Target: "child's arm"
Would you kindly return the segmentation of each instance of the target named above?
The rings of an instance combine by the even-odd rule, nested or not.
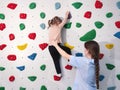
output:
[[[66,23],[68,19],[69,13],[71,12],[67,11],[64,18],[62,22],[59,26],[63,27]]]
[[[52,43],[60,54],[65,58],[68,60],[69,60],[71,55],[68,54],[62,49],[58,46],[57,42],[53,41]]]

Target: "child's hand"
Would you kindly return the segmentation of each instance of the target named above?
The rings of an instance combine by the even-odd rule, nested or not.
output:
[[[68,10],[66,13],[66,16],[68,16],[70,12]]]

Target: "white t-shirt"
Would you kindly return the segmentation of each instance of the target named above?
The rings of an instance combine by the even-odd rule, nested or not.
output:
[[[94,60],[93,59],[89,59],[85,57],[80,57],[72,56],[71,55],[69,64],[77,68],[76,73],[76,75],[72,90],[96,90],[96,84],[95,73],[95,69]]]

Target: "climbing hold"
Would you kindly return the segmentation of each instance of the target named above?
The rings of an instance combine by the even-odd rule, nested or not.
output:
[[[33,60],[35,60],[35,59],[37,55],[37,53],[33,53],[27,57],[30,59]]]
[[[115,75],[117,76],[118,80],[120,80],[120,74]]]
[[[71,4],[73,5],[72,6],[77,9],[79,9],[83,4],[80,2],[75,2]]]
[[[10,3],[6,6],[9,8],[13,10],[16,8],[17,4],[15,3]]]
[[[105,44],[106,48],[111,49],[113,48],[114,44],[106,44],[106,46]]]
[[[113,35],[119,39],[120,39],[120,32],[118,32]]]
[[[13,75],[9,77],[9,81],[12,82],[15,80],[15,75],[14,77]]]
[[[40,90],[47,90],[46,86],[44,85],[42,85]]]
[[[72,66],[67,64],[65,67],[65,69],[70,70],[72,69]]]
[[[91,11],[87,11],[86,13],[85,11],[84,17],[89,19],[89,17],[90,19],[92,14]]]
[[[20,13],[20,17],[19,15],[20,19],[26,19],[27,15],[26,13]]]
[[[17,55],[11,54],[7,56],[7,59],[11,61],[15,61],[17,57],[15,56]]]
[[[9,33],[9,38],[10,40],[14,40],[15,39],[15,35],[11,33],[10,35]]]
[[[1,44],[0,46],[0,50],[2,50],[8,45],[4,44]]]
[[[116,4],[118,8],[119,10],[120,8],[120,2],[119,0]]]
[[[0,90],[5,90],[5,87],[0,86]]]
[[[46,27],[44,23],[41,23],[40,26],[42,29],[46,29],[44,28]]]
[[[4,20],[5,19],[5,15],[2,13],[0,13],[0,19]]]
[[[108,87],[107,90],[116,90],[116,86],[111,86],[113,87]]]
[[[72,90],[72,88],[70,87],[68,87],[67,90]]]
[[[49,45],[46,43],[41,43],[43,44],[39,44],[39,46],[41,49],[42,50],[43,50]]]
[[[36,8],[36,4],[37,3],[34,2],[30,3],[29,8],[31,9],[35,9]]]
[[[116,67],[114,65],[110,64],[106,64],[107,69],[110,70],[114,69]]]
[[[88,32],[84,35],[81,37],[80,38],[81,41],[86,41],[93,40],[96,36],[96,32],[93,28],[92,30]]]
[[[111,18],[113,15],[113,13],[112,12],[108,12],[106,15],[107,18]]]
[[[34,81],[38,78],[35,76],[28,76],[28,78],[30,81]]]
[[[25,66],[19,66],[15,68],[20,69],[18,70],[23,71],[25,68]]]
[[[103,27],[104,25],[105,24],[99,21],[97,21],[94,23],[97,28],[99,29]]]
[[[36,33],[29,33],[28,37],[33,40],[36,38]]]
[[[116,21],[115,24],[116,27],[119,28],[120,28],[120,21]]]
[[[22,87],[21,86],[19,90],[26,90],[26,88]]]
[[[81,23],[77,22],[76,25],[77,28],[80,28],[82,26]]]
[[[76,53],[75,55],[78,57],[83,57],[83,53]]]
[[[96,0],[95,5],[96,10],[97,9],[101,9],[103,7],[103,3],[100,1]]]
[[[26,24],[22,23],[19,25],[20,29],[20,30],[24,30],[25,29],[25,25]]]
[[[65,46],[71,49],[71,50],[75,47],[71,45],[66,42],[65,41],[64,46]]]
[[[55,9],[57,10],[61,8],[61,4],[58,2],[56,2],[55,5]]]
[[[102,53],[99,54],[99,59],[102,59],[104,56],[104,54]]]
[[[20,50],[22,50],[26,49],[28,44],[26,42],[25,44],[19,45],[16,47]]]
[[[0,23],[0,30],[3,31],[6,27],[7,26],[3,23]]]
[[[64,25],[64,26],[66,29],[70,29],[71,27],[72,22],[69,22]]]
[[[40,66],[40,68],[43,72],[46,68],[46,65],[44,64]]]
[[[46,13],[42,12],[41,11],[40,16],[43,20],[44,19],[46,15],[44,14]]]
[[[106,77],[104,75],[100,75],[99,77],[99,81],[101,81]]]
[[[0,67],[0,71],[4,71],[5,69],[5,67]]]
[[[55,81],[60,81],[62,77],[55,75],[53,76]]]

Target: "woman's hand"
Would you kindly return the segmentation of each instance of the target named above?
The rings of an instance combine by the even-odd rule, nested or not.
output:
[[[56,46],[57,44],[57,40],[53,40],[52,43],[53,46]]]

